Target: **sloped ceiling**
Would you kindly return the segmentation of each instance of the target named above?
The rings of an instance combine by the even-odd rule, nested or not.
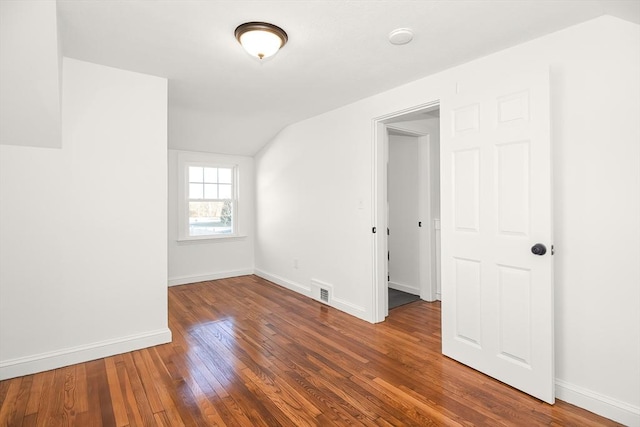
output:
[[[613,0],[411,1],[287,1],[107,0],[87,1],[57,0],[62,51],[65,56],[124,69],[169,78],[169,146],[173,148],[252,156],[287,125],[436,72],[605,14],[640,23],[640,0]],[[248,21],[267,21],[282,27],[289,34],[289,42],[276,56],[261,63],[248,56],[235,40],[233,32],[238,25]],[[400,27],[412,28],[415,34],[413,43],[395,47],[388,42],[388,32]]]

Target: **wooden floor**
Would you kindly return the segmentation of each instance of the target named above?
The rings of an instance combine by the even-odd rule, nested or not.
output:
[[[169,288],[170,327],[173,333],[173,343],[41,373],[0,382],[0,426],[183,426],[225,425],[230,426],[317,426],[348,425],[408,426],[418,425],[449,426],[463,425],[494,426],[500,425],[593,426],[617,425],[610,421],[561,401],[552,407],[440,355],[440,304],[416,302],[395,309],[384,323],[372,325],[253,276]]]

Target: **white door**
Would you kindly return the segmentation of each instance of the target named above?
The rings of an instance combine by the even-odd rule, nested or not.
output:
[[[548,69],[506,80],[503,76],[462,88],[458,94],[441,99],[441,131],[442,335],[443,354],[549,403],[554,401],[552,216],[549,90]],[[535,244],[546,246],[546,254],[533,254]]]

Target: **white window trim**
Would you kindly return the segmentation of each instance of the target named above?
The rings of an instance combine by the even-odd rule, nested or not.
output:
[[[217,161],[208,161],[200,159],[196,160],[191,156],[185,153],[181,153],[178,158],[178,242],[219,241],[225,241],[241,239],[247,237],[239,234],[240,227],[239,220],[239,211],[240,207],[239,192],[239,165]],[[189,207],[188,188],[189,183],[188,172],[188,166],[220,168],[232,168],[233,203],[233,232],[228,234],[197,236],[190,236],[188,223],[189,221],[188,211]]]

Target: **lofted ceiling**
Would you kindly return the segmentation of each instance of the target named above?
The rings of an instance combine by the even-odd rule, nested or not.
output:
[[[108,66],[165,77],[169,80],[169,148],[243,155],[253,155],[287,125],[465,62],[602,15],[608,14],[640,24],[640,0],[445,0],[372,0],[287,1],[145,0],[57,0],[59,30],[62,55]],[[247,21],[267,21],[282,27],[289,34],[289,42],[276,56],[261,62],[248,56],[234,39],[234,28]],[[401,27],[413,28],[415,38],[409,45],[397,46],[389,44],[388,32]]]

